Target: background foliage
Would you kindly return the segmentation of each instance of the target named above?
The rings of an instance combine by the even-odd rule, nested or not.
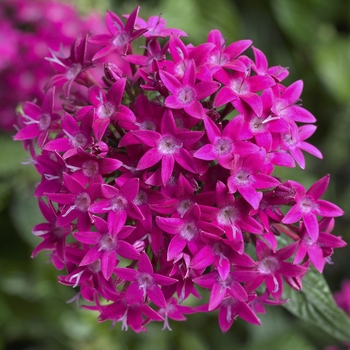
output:
[[[40,350],[71,349],[87,350],[94,349],[172,349],[195,350],[244,348],[249,350],[282,349],[321,349],[338,341],[313,326],[297,319],[281,307],[268,308],[267,314],[261,316],[263,326],[255,327],[237,320],[229,332],[223,335],[219,329],[216,315],[193,315],[184,323],[171,323],[173,331],[160,332],[161,324],[151,324],[147,334],[136,335],[131,332],[121,332],[119,325],[110,332],[110,324],[96,324],[96,316],[93,312],[77,309],[73,303],[65,303],[74,295],[74,291],[57,283],[56,271],[52,266],[45,264],[46,258],[42,253],[35,260],[30,259],[31,250],[40,241],[30,233],[33,225],[42,221],[36,202],[32,197],[33,188],[38,179],[34,170],[19,163],[27,157],[20,143],[13,142],[10,135],[2,134],[0,138],[0,219],[1,234],[0,255],[0,349],[36,349]],[[350,173],[349,151],[350,147],[350,70],[347,65],[350,60],[350,2],[346,0],[325,1],[321,0],[216,0],[212,2],[199,0],[152,0],[134,1],[100,0],[97,6],[94,0],[75,0],[83,14],[94,8],[103,14],[107,8],[118,13],[130,13],[136,5],[141,4],[141,18],[161,14],[167,21],[169,27],[181,28],[190,34],[188,41],[197,44],[205,41],[208,32],[213,28],[220,29],[229,42],[241,39],[251,39],[268,57],[270,65],[280,65],[290,67],[290,76],[287,80],[287,84],[299,79],[304,80],[303,106],[312,112],[318,120],[318,130],[311,140],[323,153],[324,161],[307,156],[307,170],[295,169],[278,171],[284,179],[294,179],[308,186],[327,173],[331,173],[331,183],[324,198],[332,201],[344,209],[347,214],[336,221],[334,234],[342,236],[345,241],[350,242],[350,187],[349,183]],[[348,258],[350,253],[347,247],[340,250],[333,256],[334,264],[326,266],[325,277],[332,291],[338,290],[343,279],[350,278]]]

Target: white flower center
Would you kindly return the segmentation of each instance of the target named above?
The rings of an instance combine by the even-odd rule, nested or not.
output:
[[[227,206],[223,208],[222,208],[218,214],[217,219],[219,223],[220,224],[228,226],[232,226],[235,222],[237,219],[239,214],[237,208],[236,208],[232,206]]]
[[[174,136],[167,135],[169,136],[164,136],[159,142],[157,148],[160,153],[164,155],[171,155],[177,152],[179,148],[183,147],[182,146],[182,143],[178,140],[173,137]]]
[[[274,257],[270,256],[265,258],[260,262],[258,266],[258,270],[261,274],[268,275],[273,274],[279,267],[279,261]]]
[[[196,94],[193,88],[189,86],[184,86],[186,87],[182,87],[181,91],[178,93],[178,97],[179,101],[183,104],[190,104],[195,100],[196,96]]]
[[[73,63],[69,68],[66,73],[66,76],[68,80],[72,80],[75,79],[80,72],[82,68],[81,64],[77,63]]]
[[[78,194],[75,200],[74,204],[76,209],[81,210],[79,211],[85,212],[87,211],[91,204],[91,199],[88,193],[84,192],[79,194]]]
[[[180,235],[183,238],[188,241],[190,241],[196,236],[198,232],[198,228],[196,227],[195,222],[191,221],[191,222],[185,222],[181,230]]]
[[[111,117],[113,114],[115,110],[115,109],[114,105],[110,102],[106,102],[98,107],[97,110],[97,116],[102,119],[106,119]]]
[[[233,144],[231,140],[227,138],[220,138],[216,140],[214,146],[215,152],[220,156],[225,156],[231,154],[233,148]]]
[[[254,182],[249,171],[245,169],[240,169],[234,176],[234,180],[237,185],[240,186],[245,186],[249,185]]]
[[[46,113],[41,116],[39,120],[39,128],[41,131],[45,131],[46,130],[50,127],[51,121],[51,117],[50,115]]]
[[[88,177],[92,177],[97,175],[99,170],[99,165],[97,161],[93,160],[87,160],[82,166],[82,170],[84,175]]]
[[[100,247],[99,247],[98,251],[110,251],[115,250],[116,246],[117,246],[117,242],[116,238],[111,236],[110,233],[106,233],[108,234],[103,235],[99,243]]]

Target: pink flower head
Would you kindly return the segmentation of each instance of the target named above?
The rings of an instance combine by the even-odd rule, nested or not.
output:
[[[334,218],[344,213],[337,205],[320,199],[329,184],[329,174],[307,189],[295,181],[282,181],[274,172],[274,166],[306,168],[302,150],[320,158],[322,153],[307,141],[316,129],[314,116],[299,105],[303,84],[301,80],[286,86],[282,84],[289,71],[279,66],[270,67],[263,52],[252,46],[254,60],[243,54],[252,44],[252,40],[242,40],[229,44],[218,30],[211,30],[206,41],[198,45],[186,44],[180,39],[187,34],[178,28],[166,28],[166,21],[157,15],[145,20],[138,17],[140,7],[136,7],[124,20],[109,10],[106,15],[108,34],[85,34],[91,30],[85,26],[82,33],[60,50],[57,43],[52,43],[50,77],[45,94],[23,104],[14,139],[21,141],[30,154],[27,164],[32,164],[41,177],[34,193],[45,220],[34,227],[32,233],[42,239],[32,253],[33,257],[44,250],[49,251],[50,260],[57,269],[64,271],[59,278],[59,283],[80,290],[71,301],[79,302],[80,297],[91,304],[84,309],[98,311],[100,321],[120,322],[123,330],[145,331],[149,322],[163,322],[163,329],[171,329],[169,320],[184,321],[187,314],[218,310],[220,330],[227,332],[237,317],[255,325],[261,324],[256,314],[266,311],[264,305],[277,305],[288,302],[282,298],[283,287],[302,290],[303,278],[311,264],[321,272],[336,248],[344,247],[345,241],[332,234]],[[15,45],[29,44],[21,61],[34,62],[39,68],[24,72],[15,61],[16,72],[5,79],[20,96],[25,90],[24,83],[31,83],[40,92],[48,77],[34,58],[34,51],[47,46],[34,35],[24,41],[20,35]],[[41,11],[34,2],[28,11],[26,1],[14,0],[18,5],[13,15],[22,21],[26,19],[35,26]],[[61,12],[49,7],[48,16],[63,30],[70,30],[70,12]],[[192,296],[198,299],[199,306],[189,307],[184,304]],[[7,96],[0,88],[1,100],[6,102]],[[6,34],[8,20],[3,18]],[[48,34],[60,31],[45,29]]]

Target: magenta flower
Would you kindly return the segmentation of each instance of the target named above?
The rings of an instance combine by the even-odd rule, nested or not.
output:
[[[271,176],[259,173],[259,171],[263,166],[266,156],[264,151],[260,151],[247,156],[246,158],[240,157],[236,157],[232,167],[231,174],[227,181],[228,186],[230,193],[235,193],[237,190],[242,196],[254,209],[258,209],[261,200],[263,196],[263,192],[257,192],[256,189],[265,189],[274,187],[278,185],[279,181],[275,178]]]
[[[165,99],[165,106],[174,109],[179,109],[183,108],[186,113],[198,119],[202,119],[205,113],[202,105],[199,101],[213,94],[221,85],[217,82],[201,82],[196,85],[196,67],[194,61],[190,60],[183,75],[182,84],[172,75],[163,70],[159,72],[162,81],[166,87],[172,94]]]
[[[184,131],[176,127],[171,111],[168,108],[164,113],[161,126],[161,134],[155,131],[141,130],[132,132],[134,136],[147,146],[151,148],[142,156],[137,165],[137,170],[143,170],[151,167],[162,160],[161,175],[163,185],[167,184],[173,172],[175,161],[189,172],[198,173],[192,157],[188,150],[184,147],[196,143],[202,136],[204,132],[196,131]]]
[[[147,22],[138,16],[135,23],[135,29],[139,30],[146,29],[143,36],[147,38],[160,37],[164,37],[172,35],[181,36],[188,36],[185,32],[179,29],[175,28],[165,28],[166,24],[166,20],[158,16],[150,16]],[[123,16],[128,18],[131,16]]]
[[[46,193],[45,195],[52,201],[63,205],[63,209],[57,219],[57,226],[65,226],[72,222],[74,219],[78,218],[78,230],[88,231],[92,222],[89,212],[90,205],[100,196],[100,184],[96,183],[91,185],[86,188],[69,174],[63,173],[63,182],[68,191],[65,193]]]
[[[73,155],[77,154],[77,149],[81,148],[85,149],[92,146],[93,140],[91,135],[93,114],[92,111],[87,114],[85,118],[80,125],[78,123],[72,116],[67,113],[64,114],[61,119],[61,124],[63,133],[58,135],[54,140],[50,141],[44,145],[43,149],[49,151],[67,152],[65,154],[66,158]]]
[[[313,155],[318,158],[322,159],[323,157],[320,151],[314,146],[309,143],[304,141],[312,135],[316,130],[316,126],[312,125],[304,125],[298,128],[295,124],[290,124],[290,131],[286,133],[281,133],[282,139],[282,143],[302,169],[305,169],[305,160],[304,156],[301,151],[301,149]]]
[[[139,190],[139,182],[137,178],[127,180],[118,190],[118,188],[110,185],[104,184],[101,187],[101,193],[103,197],[102,199],[92,204],[89,208],[90,213],[101,214],[108,213],[108,221],[114,226],[116,230],[120,230],[126,222],[128,216],[134,219],[143,220],[144,218],[139,208],[133,202]]]
[[[127,51],[129,43],[134,40],[147,31],[148,30],[144,28],[134,31],[134,27],[138,14],[140,8],[138,6],[128,18],[126,25],[124,27],[124,24],[118,16],[114,13],[110,11],[107,11],[106,16],[106,24],[110,34],[101,34],[93,36],[88,40],[92,43],[103,45],[104,47],[96,53],[93,58],[93,61],[96,61],[106,56],[115,51],[125,54]]]
[[[167,260],[173,260],[185,249],[186,245],[194,256],[202,246],[201,236],[202,232],[207,232],[216,235],[221,235],[224,231],[212,224],[200,220],[200,210],[198,206],[195,206],[185,213],[183,218],[171,218],[157,217],[156,220],[158,226],[164,231],[173,235],[174,235],[169,244],[167,256]]]
[[[80,36],[76,38],[71,48],[70,57],[65,57],[63,53],[50,50],[52,57],[45,58],[49,61],[58,69],[60,73],[55,75],[51,78],[47,84],[47,88],[50,88],[52,86],[62,86],[63,92],[65,97],[68,98],[73,82],[78,78],[80,74],[87,70],[91,66],[91,62],[87,61],[86,57],[87,35],[82,38]]]
[[[284,90],[274,89],[275,94],[275,98],[274,103],[271,109],[274,118],[282,118],[286,120],[290,119],[296,122],[310,123],[314,123],[316,120],[314,116],[308,111],[296,104],[299,102],[300,97],[303,87],[303,82],[300,80],[295,82],[285,89]]]
[[[44,217],[48,222],[36,225],[31,232],[36,236],[40,236],[43,240],[34,250],[31,256],[34,257],[42,250],[55,250],[56,253],[61,262],[65,262],[66,237],[71,233],[72,229],[72,225],[60,226],[56,226],[57,220],[57,214],[51,203],[45,204],[43,200],[39,198],[39,207]]]
[[[328,256],[327,251],[331,249],[343,247],[347,244],[339,237],[337,237],[326,232],[320,232],[317,241],[315,242],[311,239],[309,235],[304,226],[301,231],[301,235],[298,246],[293,263],[296,264],[300,263],[304,259],[307,253],[310,261],[319,272],[322,273]],[[320,223],[320,225],[324,226],[324,223]]]
[[[153,272],[153,268],[149,259],[145,253],[142,253],[138,261],[138,271],[128,268],[116,268],[115,271],[118,276],[128,281],[132,282],[126,292],[126,301],[130,304],[142,303],[146,296],[156,305],[162,308],[166,308],[166,301],[162,291],[158,285],[166,286],[177,282],[176,279],[164,276]]]
[[[295,277],[302,276],[307,272],[307,268],[284,261],[291,257],[296,248],[296,244],[289,245],[275,252],[265,243],[259,239],[256,243],[256,252],[258,260],[255,265],[254,269],[248,268],[236,273],[242,278],[246,278],[250,277],[250,281],[245,286],[247,291],[255,290],[259,286],[265,281],[269,293],[276,299],[281,299],[283,288],[282,276],[285,277]]]
[[[55,89],[51,87],[46,93],[44,97],[42,109],[34,103],[28,102],[23,103],[23,112],[22,116],[25,126],[14,136],[14,140],[30,140],[38,137],[38,146],[42,148],[47,141],[49,133],[53,128],[60,118],[58,114],[54,112],[54,103]]]
[[[131,123],[135,121],[135,117],[131,110],[125,106],[121,104],[126,82],[125,78],[121,78],[114,83],[106,95],[103,90],[96,85],[90,88],[89,93],[90,100],[95,108],[94,118],[92,126],[94,134],[97,140],[101,140],[111,120],[126,121]],[[89,107],[85,109],[87,113]]]
[[[312,241],[316,242],[319,235],[319,227],[317,219],[317,215],[321,215],[327,217],[335,217],[343,215],[343,211],[336,205],[327,201],[319,199],[327,189],[331,175],[326,175],[311,186],[306,192],[304,187],[296,183],[290,182],[295,185],[296,194],[295,197],[296,203],[287,213],[282,222],[286,224],[294,223],[302,219],[305,225],[305,227]]]
[[[260,98],[257,93],[262,90],[275,85],[275,81],[269,76],[258,76],[246,77],[245,72],[235,71],[229,73],[223,69],[221,69],[213,76],[225,86],[217,94],[214,101],[214,107],[219,107],[230,102],[240,111],[242,108],[239,101],[242,101],[251,107],[255,114],[259,116],[261,115],[263,106]]]
[[[246,67],[242,61],[235,59],[242,53],[252,44],[252,40],[241,40],[233,43],[225,47],[226,41],[220,30],[214,29],[209,32],[207,42],[215,44],[215,47],[210,51],[208,61],[210,69],[211,75],[213,75],[222,67],[226,68],[244,72],[246,71]]]
[[[242,141],[239,141],[241,128],[243,123],[243,118],[237,117],[231,120],[221,132],[218,127],[210,118],[206,117],[204,121],[207,136],[211,144],[206,144],[194,153],[194,157],[205,160],[218,160],[218,163],[225,168],[230,168],[230,164],[233,158],[234,154],[247,155],[258,150],[257,146],[253,144]]]
[[[80,231],[72,234],[80,242],[86,244],[93,245],[93,247],[89,250],[80,263],[80,266],[88,265],[100,259],[101,263],[101,270],[104,277],[108,280],[111,276],[118,261],[116,255],[117,254],[124,258],[132,260],[137,260],[139,256],[138,251],[131,245],[127,242],[122,240],[125,238],[134,230],[134,227],[130,226],[119,227],[109,222],[108,223],[98,217],[93,217],[94,223],[98,231],[96,232],[84,232]]]

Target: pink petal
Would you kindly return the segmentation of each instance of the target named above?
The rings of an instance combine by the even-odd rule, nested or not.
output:
[[[176,78],[172,75],[165,71],[160,71],[159,74],[162,81],[166,87],[173,95],[177,95],[178,91],[182,88],[182,86],[178,79]]]
[[[196,78],[196,67],[195,63],[193,59],[190,59],[188,63],[183,76],[182,82],[183,86],[187,86],[194,87]]]
[[[312,185],[310,187],[307,191],[306,194],[311,197],[315,200],[321,197],[325,192],[329,184],[330,180],[330,176],[328,173],[327,175],[323,177],[317,181]]]
[[[282,219],[282,223],[289,224],[294,223],[298,221],[302,218],[302,213],[299,207],[299,205],[294,205],[286,214],[284,218]]]
[[[200,82],[202,83],[198,83],[195,87],[195,90],[197,95],[197,99],[200,100],[205,98],[211,95],[219,89],[220,85],[220,83],[216,82]]]
[[[197,174],[198,172],[198,170],[193,158],[191,154],[184,148],[180,148],[178,151],[178,153],[174,155],[174,157],[178,164],[180,165],[187,170],[193,173]]]
[[[203,119],[203,118],[205,115],[204,110],[202,104],[198,101],[192,101],[194,102],[189,105],[184,105],[183,108],[187,114],[197,119]]]
[[[214,253],[211,247],[207,246],[205,246],[197,253],[191,261],[191,265],[190,266],[194,269],[202,269],[207,267],[214,263],[216,255]]]
[[[314,244],[310,246],[308,250],[308,253],[310,260],[317,270],[321,273],[322,273],[325,265],[325,259],[323,255],[322,249],[316,244]]]
[[[170,261],[177,257],[183,250],[185,247],[187,243],[187,241],[179,236],[180,235],[175,235],[171,241],[170,242],[168,247],[167,260]]]
[[[317,219],[315,215],[311,213],[311,214],[306,215],[305,214],[303,218],[306,229],[309,234],[311,239],[315,242],[318,240],[319,231],[319,227]]]
[[[101,255],[101,252],[97,250],[99,249],[98,245],[96,245],[90,249],[81,261],[80,266],[84,266],[88,265],[93,262],[99,259]]]
[[[104,252],[102,255],[101,260],[101,269],[102,273],[106,280],[108,280],[111,276],[116,265],[116,253],[113,249],[113,251]]]
[[[249,186],[244,187],[242,186],[243,187],[238,187],[238,191],[247,202],[256,210],[259,208],[259,205],[263,195],[261,192],[257,192],[253,187]]]
[[[167,184],[172,174],[174,167],[174,165],[175,161],[173,156],[171,155],[163,155],[162,159],[161,168],[161,172],[162,182],[165,187]]]
[[[302,92],[303,88],[303,81],[301,80],[299,80],[295,82],[288,87],[286,89],[283,93],[281,97],[283,99],[287,102],[287,105],[291,105],[298,101]]]
[[[138,260],[140,254],[131,244],[124,241],[119,240],[118,243],[116,251],[121,257],[132,260]]]
[[[162,159],[162,155],[159,153],[157,149],[153,148],[149,150],[142,156],[137,165],[137,170],[143,170],[151,167],[157,163]]]
[[[85,244],[98,244],[102,236],[99,232],[74,232],[73,234],[74,238],[81,242]]]
[[[216,108],[226,104],[238,98],[236,93],[234,93],[231,89],[226,86],[225,86],[221,88],[217,94],[214,100],[213,107]]]
[[[159,286],[154,284],[152,287],[148,288],[147,289],[147,294],[151,301],[156,305],[161,308],[166,308],[166,301],[162,291],[161,290]]]
[[[222,286],[222,285],[218,283],[214,283],[213,287],[211,291],[209,303],[208,307],[208,311],[211,311],[218,307],[226,295],[226,288]]]
[[[139,273],[140,272],[144,272],[149,274],[153,274],[153,268],[150,260],[148,256],[143,252],[142,252],[139,259],[138,264]]]
[[[257,116],[261,116],[262,114],[263,107],[262,102],[260,98],[257,94],[253,93],[246,93],[248,94],[241,95],[240,98],[251,107],[253,111]],[[232,104],[235,105],[235,104],[233,100]]]
[[[325,217],[338,217],[343,215],[345,213],[344,212],[341,208],[334,204],[328,201],[322,200],[317,200],[318,209],[317,210],[317,215],[321,215]]]

